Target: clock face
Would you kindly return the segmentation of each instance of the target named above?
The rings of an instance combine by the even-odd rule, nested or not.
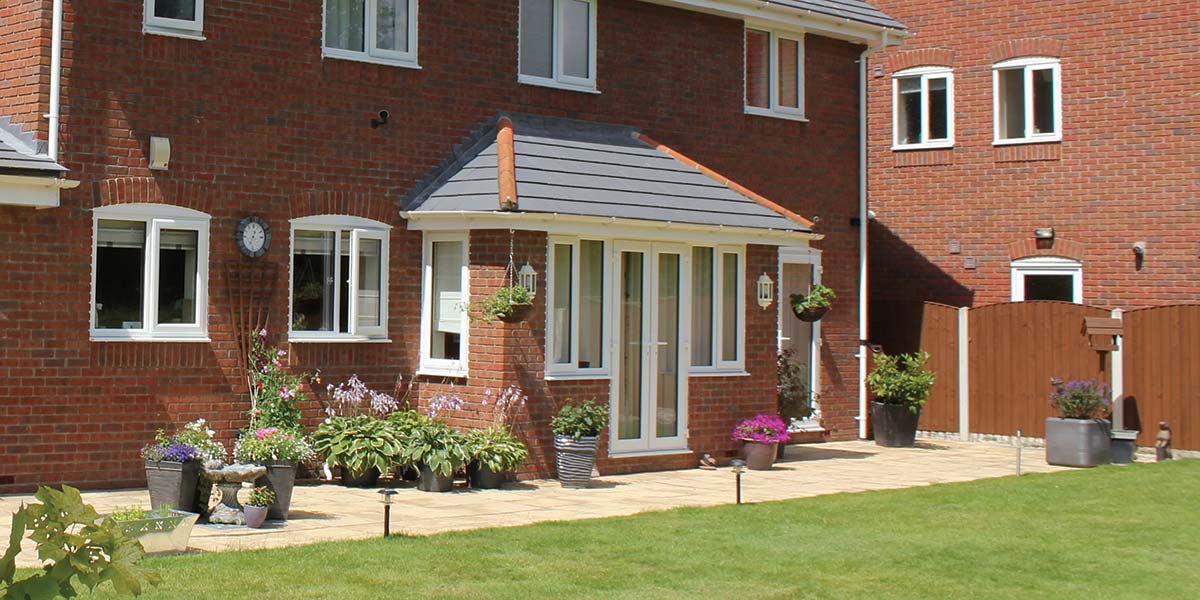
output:
[[[262,256],[270,246],[271,236],[267,223],[259,217],[248,217],[241,220],[237,228],[236,239],[239,249],[244,255],[254,258]]]

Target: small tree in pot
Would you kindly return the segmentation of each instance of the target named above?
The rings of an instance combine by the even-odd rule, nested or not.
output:
[[[731,436],[734,441],[743,441],[743,452],[749,469],[756,470],[769,470],[773,465],[776,458],[778,444],[790,442],[790,435],[787,430],[787,426],[779,416],[771,414],[759,414],[753,418],[744,420],[734,429]]]
[[[882,353],[875,355],[876,365],[865,381],[877,398],[871,403],[871,418],[877,445],[887,447],[913,447],[921,409],[929,397],[936,375],[925,367],[930,357],[925,351],[912,354],[890,355]]]
[[[608,424],[608,408],[589,400],[578,404],[567,404],[561,407],[557,415],[552,418],[550,423],[555,442],[558,477],[564,488],[585,488],[589,485],[595,464],[600,434]]]
[[[1046,459],[1049,464],[1076,467],[1090,467],[1111,462],[1110,423],[1102,418],[1109,412],[1110,404],[1108,387],[1093,380],[1064,382],[1054,377],[1050,382],[1054,389],[1050,396],[1050,405],[1062,416],[1047,418],[1045,423],[1046,435]]]

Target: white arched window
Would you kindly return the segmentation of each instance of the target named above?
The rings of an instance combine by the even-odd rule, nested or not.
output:
[[[297,342],[310,341],[367,341],[387,338],[388,243],[390,226],[374,220],[342,215],[323,215],[293,219],[291,223],[291,255],[289,340]]]
[[[1011,263],[1011,279],[1012,301],[1041,300],[1056,300],[1081,304],[1083,300],[1082,263],[1072,259],[1058,257],[1040,256],[1016,260]]]
[[[93,210],[93,249],[90,335],[93,340],[207,341],[207,297],[209,229],[210,216],[198,211],[169,205],[137,203],[102,207]]]
[[[893,75],[893,149],[949,148],[954,145],[954,109],[953,72],[948,66],[922,66],[899,71]]]
[[[1007,60],[993,65],[994,127],[994,144],[1003,144],[1061,141],[1062,132],[1060,60],[1056,58],[1042,57],[1026,57]]]

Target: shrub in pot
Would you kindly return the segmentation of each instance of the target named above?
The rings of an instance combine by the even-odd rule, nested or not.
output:
[[[1047,418],[1045,423],[1046,459],[1049,464],[1076,467],[1089,467],[1109,463],[1112,457],[1110,433],[1111,427],[1109,421],[1102,419],[1109,411],[1110,404],[1108,387],[1093,380],[1063,382],[1055,377],[1050,381],[1054,389],[1050,396],[1050,404],[1060,416]]]
[[[734,441],[743,441],[743,450],[748,469],[755,470],[769,470],[773,465],[776,458],[778,444],[790,442],[790,435],[784,422],[779,416],[771,414],[760,414],[750,419],[743,420],[733,431],[731,436]]]
[[[447,492],[452,490],[454,473],[469,461],[469,455],[465,442],[465,436],[442,422],[431,419],[424,419],[404,437],[400,457],[404,463],[416,465],[419,471],[418,489],[431,492]]]
[[[262,485],[251,490],[246,501],[243,506],[243,510],[247,527],[254,528],[261,528],[268,516],[270,507],[276,503],[276,494],[269,488]]]
[[[313,441],[314,451],[324,459],[326,465],[341,467],[342,484],[353,487],[369,487],[374,485],[382,472],[387,471],[401,456],[403,445],[392,424],[383,419],[368,415],[330,417],[314,432]]]
[[[913,447],[921,409],[929,397],[936,375],[925,367],[930,356],[924,352],[910,354],[892,355],[881,353],[875,355],[876,366],[867,376],[866,383],[877,398],[871,403],[871,419],[877,445],[887,447]]]
[[[561,407],[556,416],[552,417],[550,425],[554,436],[558,477],[563,487],[574,488],[586,488],[589,484],[594,469],[600,434],[608,423],[608,408],[589,400],[578,404],[567,404]]]
[[[807,294],[796,293],[789,295],[789,300],[796,317],[805,322],[814,322],[820,320],[831,308],[832,300],[836,298],[836,294],[832,289],[820,284],[814,284]]]
[[[509,473],[515,472],[528,457],[527,447],[508,428],[496,426],[483,429],[472,430],[466,434],[466,442],[471,456],[467,471],[469,487],[484,489],[499,489]]]
[[[267,473],[255,482],[256,486],[269,488],[274,494],[275,500],[269,507],[267,518],[274,520],[287,520],[298,464],[314,460],[316,456],[311,443],[299,432],[283,431],[276,427],[268,427],[245,432],[237,440],[234,450],[235,460],[241,463],[257,464],[267,467]]]
[[[532,310],[532,295],[530,291],[521,285],[513,285],[499,288],[496,292],[490,295],[477,305],[481,320],[491,323],[498,319],[507,323],[515,323],[524,320]]]
[[[205,489],[199,484],[203,463],[214,460],[225,461],[226,451],[223,445],[214,439],[215,432],[208,428],[205,419],[199,419],[187,424],[171,435],[167,435],[164,430],[159,430],[153,442],[142,449],[152,507],[158,509],[164,506],[176,507],[183,511],[194,512],[206,509],[211,488]]]

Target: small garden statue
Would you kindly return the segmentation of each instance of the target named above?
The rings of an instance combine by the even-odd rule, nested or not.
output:
[[[1172,441],[1172,431],[1166,421],[1160,421],[1159,426],[1160,430],[1156,438],[1156,461],[1170,460],[1172,457],[1171,447]]]

